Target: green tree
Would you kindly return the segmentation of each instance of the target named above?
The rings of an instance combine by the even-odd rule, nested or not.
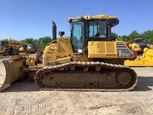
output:
[[[146,30],[148,31],[144,31],[141,35],[144,40],[144,41],[149,42],[153,42],[153,30]]]
[[[47,36],[45,37],[43,37],[39,38],[38,42],[35,44],[43,49],[45,48],[46,44],[51,42],[52,41],[51,37]]]
[[[121,37],[124,41],[128,41],[129,40],[129,36],[125,35],[121,36]]]
[[[112,40],[114,40],[120,36],[116,33],[111,32],[113,33],[111,33]]]
[[[132,39],[141,37],[139,33],[135,30],[130,33],[132,34],[129,34],[129,39]]]
[[[20,43],[23,44],[35,44],[36,40],[33,38],[27,38],[23,40],[20,40]]]

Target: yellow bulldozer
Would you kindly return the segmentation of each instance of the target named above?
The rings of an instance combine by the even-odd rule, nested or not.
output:
[[[63,90],[96,91],[128,91],[133,89],[137,84],[138,78],[136,72],[132,69],[124,65],[124,61],[128,59],[133,59],[133,53],[122,40],[113,41],[111,38],[111,28],[119,24],[119,19],[115,16],[109,16],[105,14],[101,14],[94,16],[81,16],[74,18],[68,18],[68,22],[70,23],[70,39],[63,37],[64,33],[63,31],[59,32],[60,37],[57,40],[56,33],[56,25],[54,21],[52,23],[52,29],[53,41],[47,44],[43,52],[38,51],[35,59],[29,56],[13,56],[6,58],[1,58],[0,62],[1,69],[0,70],[1,86],[0,91],[10,86],[12,82],[13,82],[22,77],[27,75],[33,78],[36,85],[42,90]]]
[[[4,56],[15,55],[19,55],[19,49],[21,46],[21,45],[17,40],[13,40],[15,39],[9,37],[7,40],[0,40],[0,54]]]
[[[32,44],[22,44],[22,45],[19,49],[20,54],[22,54],[35,53],[37,49],[37,48],[33,46],[35,45]]]
[[[153,45],[144,41],[143,42],[143,38],[135,38],[133,39],[129,41],[128,40],[128,44],[127,46],[133,51],[134,55],[135,58],[131,60],[129,59],[124,62],[124,65],[132,67],[140,67],[151,66],[152,68],[153,64]]]

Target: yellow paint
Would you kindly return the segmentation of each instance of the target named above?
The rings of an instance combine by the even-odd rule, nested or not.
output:
[[[68,18],[68,22],[70,22],[74,20],[81,20],[79,19],[84,18],[86,20],[91,20],[98,19],[96,20],[105,19],[117,19],[117,17],[115,16],[109,16],[106,14],[98,14],[100,15],[90,16],[92,15],[82,16],[78,16],[77,18],[73,18],[72,16],[72,18]]]
[[[143,55],[134,60],[126,60],[124,63],[124,65],[129,66],[153,66],[153,49],[144,48]]]
[[[139,51],[141,51],[141,49],[137,43],[131,43],[133,44],[129,44],[129,48],[132,50]]]
[[[60,38],[51,42],[52,43],[48,43],[45,48],[43,54],[43,64],[44,66],[49,64],[46,64],[50,61],[55,61],[55,60],[67,57],[71,57],[73,54],[72,48],[71,44],[70,39],[62,37],[61,35]]]

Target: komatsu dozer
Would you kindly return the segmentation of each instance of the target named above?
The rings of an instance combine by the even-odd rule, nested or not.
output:
[[[20,68],[22,72],[28,73],[28,76],[34,79],[35,84],[42,90],[67,90],[90,91],[128,91],[133,89],[137,84],[138,78],[136,72],[132,69],[124,65],[124,60],[133,58],[133,53],[126,45],[122,40],[113,41],[111,38],[111,28],[119,24],[119,19],[115,16],[109,16],[105,14],[101,14],[94,16],[82,16],[75,18],[68,18],[68,22],[70,23],[70,38],[63,38],[64,32],[59,32],[60,37],[57,40],[56,33],[56,25],[54,21],[51,23],[53,24],[52,29],[53,41],[47,44],[43,52],[44,53],[38,52],[35,59],[35,64],[34,62],[34,58],[30,58],[30,57],[26,59],[26,66]],[[12,75],[7,77],[13,77]]]

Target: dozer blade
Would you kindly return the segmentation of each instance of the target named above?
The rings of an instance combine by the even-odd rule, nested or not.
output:
[[[26,62],[25,59],[20,56],[3,56],[1,57],[0,58],[0,91],[1,91],[9,87],[11,84],[12,83],[23,77],[27,76],[26,75],[21,69],[21,67],[25,67],[26,66]]]
[[[124,63],[125,66],[134,67],[153,67],[153,61],[137,60],[126,60]]]

